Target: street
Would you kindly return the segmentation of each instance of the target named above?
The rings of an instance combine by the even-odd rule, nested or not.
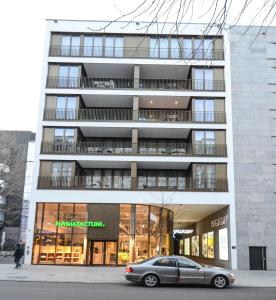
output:
[[[21,282],[11,281],[0,281],[0,300],[60,300],[64,299],[69,300],[118,300],[124,300],[128,299],[135,300],[141,299],[150,300],[156,299],[161,300],[171,300],[175,299],[180,300],[199,300],[201,299],[208,300],[276,300],[276,288],[259,288],[231,287],[224,290],[217,290],[205,287],[177,286],[164,286],[153,289],[144,288],[144,287],[130,283],[118,284],[94,284],[64,283]]]

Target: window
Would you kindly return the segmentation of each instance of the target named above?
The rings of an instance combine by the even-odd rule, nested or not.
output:
[[[170,42],[170,48],[171,54],[171,58],[180,58],[180,44],[178,39],[174,38],[172,38]]]
[[[64,35],[61,39],[61,55],[64,56],[79,56],[80,54],[80,36],[76,36]]]
[[[215,118],[215,111],[214,113],[215,107],[215,101],[212,99],[194,99],[194,120],[198,122],[214,122]]]
[[[199,68],[195,68],[194,71],[194,89],[197,90],[213,90],[213,69],[207,69]]]
[[[103,54],[103,37],[99,36],[95,36],[94,39],[93,52],[93,56],[102,56]]]
[[[186,259],[177,259],[177,264],[179,268],[185,268],[194,269],[198,269],[198,265],[194,264],[194,263]]]
[[[1,222],[4,221],[4,212],[0,212],[0,220]]]
[[[55,128],[54,131],[54,139],[55,143],[73,143],[74,141],[74,129],[66,128]]]
[[[192,256],[199,256],[199,236],[193,236],[191,239],[191,246],[192,252]]]
[[[219,230],[219,259],[222,260],[228,260],[228,232],[227,228],[224,228]]]
[[[67,88],[69,88],[78,87],[79,75],[79,67],[77,66],[59,66],[59,76],[58,87]]]
[[[168,52],[169,44],[169,40],[166,38],[151,38],[150,41],[150,57],[155,58],[168,58],[169,50]]]
[[[190,238],[186,238],[184,241],[184,255],[185,255],[189,256],[190,254]]]
[[[56,102],[56,119],[76,119],[76,112],[77,98],[75,97],[70,97],[58,96]]]
[[[214,148],[215,142],[215,132],[213,131],[195,131],[195,154],[200,155],[208,154],[209,155],[215,154],[215,146]]]
[[[190,39],[184,38],[183,41],[183,53],[184,59],[192,59],[193,55],[192,44],[192,39]]]
[[[4,196],[0,196],[0,204],[5,205],[6,203],[6,198]]]
[[[214,233],[213,231],[211,232],[207,232],[209,233],[202,234],[202,256],[206,258],[214,258]]]
[[[70,162],[53,162],[52,165],[52,176],[55,177],[68,177],[72,176],[73,171],[72,168],[72,163]]]
[[[121,37],[117,37],[111,36],[113,37],[105,37],[105,56],[110,57],[122,57],[123,55],[123,38]]]
[[[198,165],[200,164],[196,165],[196,188],[199,189],[209,189],[211,190],[215,188],[215,186],[216,170],[215,172],[216,167],[215,165],[207,164]]]
[[[160,259],[153,263],[155,264],[152,265],[156,266],[169,267],[176,267],[175,260],[172,258],[164,258]]]

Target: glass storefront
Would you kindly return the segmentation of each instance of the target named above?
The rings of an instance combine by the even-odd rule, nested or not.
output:
[[[144,205],[118,204],[118,230],[115,239],[110,240],[103,237],[101,240],[101,227],[97,228],[97,237],[89,234],[89,226],[93,223],[89,215],[94,208],[89,204],[57,203],[38,203],[37,205],[34,235],[33,258],[33,264],[78,264],[87,265],[91,264],[124,265],[129,262],[136,262],[149,257],[157,255],[166,255],[171,253],[171,236],[173,221],[173,215],[171,211],[167,209],[154,206]],[[103,226],[108,232],[108,224],[103,224]]]

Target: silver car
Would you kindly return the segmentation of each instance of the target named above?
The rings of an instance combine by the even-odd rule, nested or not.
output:
[[[130,281],[141,283],[146,287],[155,287],[161,284],[205,284],[210,285],[216,288],[221,289],[233,284],[235,279],[232,272],[222,268],[206,266],[202,265],[182,256],[158,256],[160,257],[155,257],[133,264],[127,265],[125,272],[125,278]]]

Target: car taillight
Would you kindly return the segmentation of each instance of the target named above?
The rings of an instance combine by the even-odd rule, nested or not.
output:
[[[132,268],[128,266],[127,268],[126,266],[126,272],[129,273],[133,272],[133,268]]]

